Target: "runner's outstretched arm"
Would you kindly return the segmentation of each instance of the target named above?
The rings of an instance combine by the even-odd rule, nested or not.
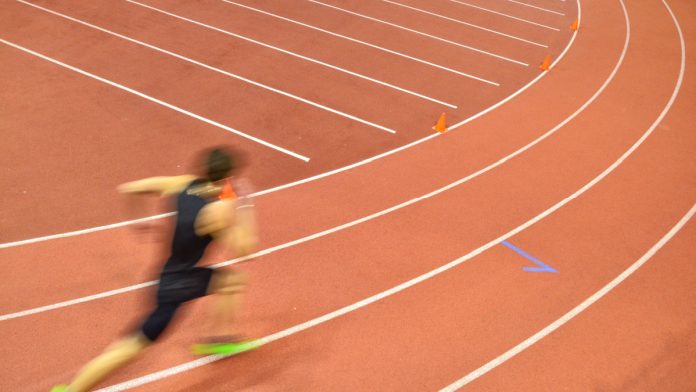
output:
[[[122,184],[117,187],[117,191],[125,196],[125,202],[127,217],[132,220],[152,214],[148,210],[147,205],[141,196],[146,196],[148,195],[162,197],[176,194],[182,191],[195,177],[191,175],[184,175],[180,176],[167,176],[151,177]],[[145,231],[149,228],[147,224],[143,223],[136,226],[135,228]]]
[[[117,187],[117,189],[120,193],[127,194],[155,194],[159,196],[169,196],[180,192],[192,181],[197,177],[190,175],[182,175],[180,176],[163,176],[151,177],[122,184]]]

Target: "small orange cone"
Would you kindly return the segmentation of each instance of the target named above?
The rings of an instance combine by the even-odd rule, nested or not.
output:
[[[570,25],[570,30],[573,31],[578,31],[579,24],[579,20],[578,19],[574,19],[576,20]]]
[[[232,188],[230,179],[226,180],[223,186],[222,192],[220,193],[219,198],[221,200],[232,199],[236,198],[236,195]]]
[[[447,131],[446,118],[446,114],[442,113],[437,122],[435,126],[432,127],[432,129],[440,133],[443,133]]]
[[[551,61],[552,57],[549,55],[547,55],[544,59],[542,63],[539,67],[540,69],[544,71],[548,71],[550,69]]]

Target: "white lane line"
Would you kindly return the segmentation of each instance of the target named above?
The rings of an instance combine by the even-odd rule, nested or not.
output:
[[[696,204],[695,204],[680,221],[654,245],[637,261],[599,291],[555,322],[506,353],[508,357],[497,359],[501,363],[487,365],[491,369],[486,369],[481,375],[503,362],[535,343],[561,326],[605,295],[643,265],[673,237],[693,216],[696,212]],[[397,293],[448,270],[467,260],[458,259],[428,273],[360,301],[319,317],[272,334],[260,339],[264,345],[298,333],[326,322],[366,306]],[[98,390],[98,392],[114,392],[128,390],[191,370],[217,361],[226,357],[212,355],[155,372]],[[474,378],[462,380],[463,384],[456,383],[444,388],[439,392],[451,392],[460,388],[480,375],[469,375]]]
[[[0,249],[8,248],[41,242],[56,239],[69,237],[92,233],[105,230],[128,226],[134,224],[157,220],[176,215],[176,212],[170,212],[157,215],[132,220],[128,220],[106,225],[68,232],[33,238],[0,244]]]
[[[452,2],[467,6],[485,11],[491,13],[519,21],[530,24],[549,29],[556,31],[560,31],[560,29],[550,26],[518,17],[497,11],[475,5],[458,0],[449,0]]]
[[[23,0],[16,0],[16,1],[43,11],[103,32],[153,50],[176,58],[212,71],[241,81],[286,97],[293,99],[340,116],[390,133],[395,134],[395,130],[382,126],[355,116],[326,106],[275,88],[209,65],[184,56],[158,47],[106,29],[75,18]]]
[[[484,115],[500,106],[523,92],[529,87],[537,82],[547,74],[547,72],[542,72],[521,89],[512,94],[502,101],[490,107],[455,124],[448,129],[452,130],[456,129]],[[577,37],[578,32],[576,29],[572,35],[569,43],[560,54],[552,63],[548,69],[551,70],[562,60],[569,50]],[[577,4],[578,16],[577,14],[578,28],[581,24],[582,14],[580,4],[580,0],[576,0]]]
[[[507,0],[510,2],[514,3],[533,8],[547,12],[564,16],[566,15],[563,13],[547,9],[537,6],[529,4],[515,0]]]
[[[125,0],[131,3],[190,23],[209,29],[258,45],[316,64],[372,82],[389,88],[454,109],[458,109],[456,105],[405,89],[389,83],[375,79],[365,75],[355,72],[312,58],[296,53],[244,36],[185,17],[148,5],[132,0]]]
[[[175,211],[163,214],[151,216],[133,220],[129,220],[107,225],[99,226],[73,231],[49,235],[0,244],[0,249],[2,249],[31,244],[52,240],[87,234],[126,226],[149,221],[157,220],[176,215]],[[434,133],[426,137],[389,151],[376,156],[371,157],[353,164],[290,183],[271,188],[253,193],[249,197],[256,197],[293,187],[302,184],[307,183],[345,171],[361,166],[387,156],[409,148],[413,146],[439,136],[439,134]],[[0,316],[0,321],[2,321],[4,316]]]
[[[466,376],[448,386],[441,389],[440,392],[452,392],[459,389],[490,371],[536,343],[556,330],[584,311],[615,288],[653,257],[666,243],[672,239],[693,216],[696,212],[696,204],[685,214],[678,223],[655,244],[639,259],[606,285],[585,300],[570,311],[541,330],[508,351],[479,368],[470,373]]]
[[[456,391],[502,364],[547,336],[552,333],[588,308],[610,292],[635,272],[653,257],[666,243],[672,239],[693,216],[696,212],[696,205],[695,203],[683,218],[674,226],[655,244],[639,259],[611,281],[574,308],[544,328],[506,352],[460,379],[444,388],[440,389],[440,392],[451,392]]]
[[[684,68],[685,51],[682,49],[682,65],[679,78],[674,88],[672,96],[659,116],[636,142],[611,165],[583,187],[545,211],[505,234],[472,251],[461,257],[417,277],[357,302],[324,315],[267,336],[260,340],[266,344],[298,333],[371,304],[402,291],[451,269],[465,262],[508,239],[540,221],[590,189],[621,165],[652,133],[670,109],[680,89]],[[123,391],[160,380],[216,361],[223,358],[218,356],[208,356],[108,387],[98,390],[103,392]],[[696,211],[695,204],[688,213],[659,241],[640,259],[626,271],[616,279],[619,283],[644,263],[672,237],[693,215]],[[630,35],[630,28],[627,24],[627,43]],[[624,13],[628,22],[628,16],[624,8]]]
[[[501,165],[537,144],[557,131],[587,108],[604,90],[614,78],[624,59],[630,37],[627,34],[624,49],[613,71],[608,77],[605,82],[585,104],[561,123],[527,145],[502,159],[480,170],[454,182],[423,195],[404,202],[386,209],[338,226],[289,242],[266,249],[246,257],[229,260],[215,265],[215,268],[226,266],[262,256],[316,239],[368,221],[401,209],[437,195],[454,188],[479,176]],[[76,299],[55,304],[13,313],[0,316],[0,321],[7,320],[72,305],[74,301],[87,302]],[[125,292],[139,289],[138,284],[121,290]],[[97,294],[102,298],[108,295]],[[154,284],[154,282],[147,282],[147,284]]]
[[[168,103],[135,90],[67,64],[29,49],[0,38],[0,42],[4,44],[12,47],[75,72],[130,93],[185,115],[245,138],[303,161],[307,162],[311,159],[304,156],[237,130],[225,125]]]
[[[548,48],[548,45],[543,44],[505,33],[478,25],[456,19],[442,15],[418,8],[410,6],[389,0],[382,0],[382,1],[402,7],[419,12],[464,25],[488,32],[523,42],[546,48]],[[308,0],[310,1],[328,6],[315,0]],[[344,10],[342,11],[352,13],[352,11]],[[341,8],[331,6],[330,7],[339,9]],[[362,15],[354,13],[353,14],[362,16]],[[375,20],[377,19],[366,17]]]
[[[243,8],[282,20],[337,37],[375,49],[417,62],[452,73],[462,76],[480,81],[492,85],[497,86],[501,85],[499,83],[483,79],[470,74],[459,71],[440,65],[415,57],[369,43],[350,37],[327,30],[288,18],[262,10],[228,0],[221,0],[221,1]]]
[[[423,138],[414,141],[410,143],[377,155],[346,166],[293,182],[282,185],[257,192],[253,196],[259,196],[290,188],[356,168],[415,146],[439,136],[440,134],[434,133]],[[142,221],[157,220],[170,214],[164,214],[147,217],[133,221],[125,221],[103,226],[99,226],[68,232],[49,235],[11,242],[0,243],[0,249],[36,243],[56,239],[64,238],[91,233],[132,224]],[[542,72],[538,76],[516,91],[504,99],[489,107],[450,127],[451,131],[501,106],[526,90],[545,76],[548,72]],[[573,44],[578,32],[574,32],[572,36],[561,55],[551,64],[552,69],[563,57]],[[576,0],[578,9],[578,18],[580,24],[580,0]]]
[[[157,284],[157,281],[151,281],[107,291],[62,302],[53,304],[30,309],[10,314],[0,316],[0,321],[4,321],[27,316],[34,314],[45,312],[78,304],[93,301],[99,299],[122,294],[133,291],[153,286]]]
[[[486,51],[456,42],[437,36],[403,26],[366,15],[321,2],[316,0],[307,0],[310,2],[329,8],[355,16],[393,27],[402,30],[443,42],[477,52],[520,65],[528,66],[528,64],[521,61],[516,60],[497,54]],[[419,11],[470,26],[479,27],[471,24],[421,10],[408,6],[403,5],[385,0],[381,0],[383,1]]]
[[[606,285],[584,301],[552,323],[514,347],[441,390],[441,392],[450,392],[455,391],[487,373],[496,367],[502,364],[547,336],[562,326],[606,295],[643,265],[669,241],[696,213],[696,203],[691,208],[670,231],[666,234],[639,259]],[[664,118],[676,99],[682,84],[685,70],[686,48],[681,28],[679,23],[671,8],[666,1],[662,0],[674,23],[679,36],[681,48],[681,59],[679,76],[676,87],[667,105],[645,135],[627,153],[632,152],[655,128]],[[623,0],[619,0],[625,9]]]

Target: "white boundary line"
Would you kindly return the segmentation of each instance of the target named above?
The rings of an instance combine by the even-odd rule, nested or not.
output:
[[[394,206],[338,226],[295,240],[266,249],[245,257],[230,260],[214,265],[215,268],[226,266],[262,256],[316,239],[368,221],[406,207],[437,195],[456,187],[497,167],[534,146],[560,129],[582,112],[600,96],[614,78],[623,62],[630,38],[627,26],[627,33],[623,50],[614,68],[601,87],[579,108],[562,122],[522,148],[494,163],[457,181],[418,197],[409,200]],[[88,302],[80,298],[8,314],[0,315],[0,321],[22,317],[42,312],[53,310],[83,302]],[[119,290],[118,294],[140,289],[140,285],[133,285]],[[112,291],[95,294],[94,299],[102,298],[112,295]],[[143,283],[150,285],[157,283],[154,281]]]
[[[512,35],[504,33],[481,26],[449,17],[434,13],[429,11],[406,5],[389,0],[382,0],[382,1],[415,11],[433,16],[471,27],[495,34],[497,35],[506,37],[511,39],[541,47],[548,48],[548,45],[543,44]],[[360,16],[379,21],[378,19],[372,18],[345,10],[336,7],[321,3],[315,0],[307,0],[309,1],[321,4]]]
[[[520,94],[547,74],[547,72],[542,72],[521,89],[517,91],[502,101],[474,115],[469,117],[450,127],[450,130],[455,129],[484,115],[500,106]],[[552,63],[549,67],[549,71],[556,67],[556,66],[565,56],[577,37],[578,31],[576,30],[571,37],[569,43],[560,54]],[[578,13],[577,17],[578,23],[578,27],[580,26],[582,14],[579,0],[577,0],[577,5]]]
[[[256,12],[279,19],[327,34],[337,37],[372,48],[404,58],[442,70],[462,76],[479,80],[480,79],[472,75],[459,71],[418,58],[376,45],[343,35],[327,30],[288,18],[262,10],[228,0],[220,0],[226,3],[230,4]],[[485,83],[491,84],[495,86],[499,86],[499,83],[481,80]]]
[[[510,2],[514,3],[533,8],[547,12],[564,16],[566,15],[563,13],[547,9],[522,2],[515,0],[507,0]]]
[[[165,218],[170,216],[174,216],[177,212],[170,212],[162,214],[131,220],[124,221],[102,226],[93,227],[79,230],[38,237],[0,244],[0,249],[2,249],[31,244],[52,240],[87,234],[126,226],[139,223]],[[294,182],[282,185],[253,193],[249,197],[256,197],[293,187],[302,184],[307,183],[364,165],[371,162],[406,149],[439,136],[439,134],[431,134],[431,135],[395,149],[350,165]]]
[[[693,217],[696,212],[696,204],[685,214],[678,223],[655,244],[639,259],[601,289],[586,299],[570,311],[532,336],[522,342],[516,346],[454,383],[441,389],[440,392],[453,392],[487,373],[496,367],[500,365],[531,346],[561,327],[579,314],[584,311],[611,291],[641,267],[665,245]]]
[[[669,241],[693,216],[696,212],[696,203],[691,208],[680,220],[677,224],[673,227],[639,259],[606,285],[568,312],[555,321],[509,350],[455,382],[439,391],[443,392],[453,392],[487,373],[552,333],[592,305],[607,294],[631,275],[643,265]],[[663,4],[671,16],[679,35],[681,48],[681,66],[677,85],[667,105],[649,131],[652,132],[665,116],[676,99],[684,77],[686,53],[685,43],[679,22],[666,1],[662,0]],[[639,142],[645,140],[649,134],[648,132]],[[635,144],[629,152],[635,149]],[[624,8],[623,0],[620,0]]]
[[[2,249],[31,244],[55,239],[64,238],[81,235],[117,228],[150,221],[157,220],[176,215],[176,212],[171,212],[132,220],[128,220],[106,225],[68,232],[16,241],[0,244],[0,249]]]
[[[19,50],[73,71],[135,95],[193,118],[214,126],[255,142],[284,153],[298,159],[308,162],[310,158],[304,156],[237,130],[225,125],[173,105],[135,90],[67,64],[29,49],[0,38],[0,42]]]
[[[576,316],[588,308],[611,291],[641,267],[665,245],[669,241],[670,241],[693,216],[696,212],[696,204],[694,204],[688,212],[682,217],[678,223],[655,244],[639,259],[611,281],[574,308],[535,334],[503,354],[487,363],[456,382],[440,390],[440,392],[451,392],[459,389],[490,371],[536,343],[556,330],[564,325]]]
[[[534,25],[548,29],[556,31],[560,31],[560,29],[550,26],[532,21],[511,15],[497,11],[475,5],[458,0],[449,0],[452,2],[467,6],[485,11],[505,17],[516,20],[526,23]]]
[[[440,136],[440,134],[434,133],[430,135],[394,149],[346,166],[293,182],[264,190],[255,193],[250,196],[259,196],[290,188],[356,168],[407,149]],[[22,240],[4,243],[0,243],[0,249],[37,243],[56,239],[72,237],[125,226],[141,222],[160,219],[169,216],[174,213],[168,213],[143,218],[131,221],[124,221],[102,226],[98,226],[79,230],[43,236]],[[484,115],[508,102],[526,90],[545,76],[548,72],[542,72],[535,78],[515,92],[504,99],[474,115],[449,128],[453,130],[475,119]],[[550,66],[551,70],[561,60],[568,51],[574,42],[578,32],[574,32],[570,40],[561,54]],[[578,19],[580,24],[580,0],[576,0],[578,9]]]
[[[312,58],[296,53],[268,44],[210,25],[160,9],[155,7],[132,0],[125,0],[135,5],[191,23],[230,36],[283,53],[316,64],[372,82],[392,89],[454,109],[458,109],[456,105],[445,102],[386,82],[378,80],[362,74],[355,72]]]
[[[176,58],[212,71],[238,80],[289,98],[329,112],[389,133],[396,134],[395,130],[382,126],[358,117],[326,106],[273,87],[260,83],[244,77],[209,65],[184,56],[135,39],[86,22],[78,19],[23,0],[15,0],[21,3],[74,22],[119,38],[153,50]]]
[[[489,56],[506,61],[527,67],[530,65],[524,62],[476,48],[472,46],[461,44],[457,42],[406,27],[369,16],[338,7],[315,0],[306,0],[311,3],[318,4],[322,6],[334,9],[338,11],[369,20],[389,26],[425,37],[431,38],[437,41],[443,42]],[[464,24],[469,24],[453,19],[451,20]],[[447,17],[435,14],[435,15],[445,19]],[[417,10],[427,13],[429,12],[416,9]],[[403,6],[410,9],[412,7]],[[395,3],[393,3],[399,5],[401,4]]]
[[[490,362],[485,369],[480,368],[481,374],[472,376],[472,380],[462,379],[463,384],[456,383],[444,388],[439,392],[452,392],[495,367],[535,343],[561,326],[605,295],[643,265],[673,237],[693,216],[696,212],[696,204],[695,204],[680,221],[654,245],[637,261],[599,291],[572,310],[547,327],[504,354],[505,358],[496,359],[499,363]],[[368,298],[319,317],[264,337],[260,341],[265,344],[290,336],[366,306],[392,295],[439,274],[467,260],[463,261],[448,268],[444,268],[457,261],[457,259],[441,269],[435,270]],[[223,356],[208,356],[165,369],[107,387],[98,390],[98,392],[112,392],[128,390],[191,370],[217,361],[226,358]]]
[[[681,87],[685,63],[685,52],[682,45],[682,60],[680,74],[670,99],[658,117],[638,140],[611,165],[583,187],[545,211],[516,228],[459,258],[415,278],[357,302],[316,318],[259,339],[265,344],[293,335],[328,321],[366,306],[402,291],[453,268],[467,261],[524,230],[556,211],[594,186],[622,164],[651,134],[671,108]],[[215,356],[208,356],[120,383],[99,390],[99,392],[111,392],[127,390],[172,376],[219,360],[225,357]],[[586,306],[590,305],[613,288],[612,283],[618,284],[648,260],[696,213],[696,204],[681,220],[642,257],[602,290],[600,295]],[[585,309],[578,306],[567,314],[572,314],[570,318]],[[631,28],[627,26],[627,43]],[[628,16],[625,12],[625,16],[628,23]],[[624,0],[619,0],[622,5]]]

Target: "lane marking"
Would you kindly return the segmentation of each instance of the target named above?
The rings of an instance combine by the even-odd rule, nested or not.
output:
[[[103,292],[57,303],[49,305],[34,308],[18,312],[0,316],[0,321],[4,321],[8,320],[45,312],[96,300],[122,294],[156,285],[159,281],[149,281],[138,284],[121,288],[110,290]]]
[[[180,113],[211,125],[242,137],[306,162],[310,160],[309,158],[253,136],[207,118],[181,108],[122,85],[80,69],[29,49],[0,38],[0,42],[4,44],[75,72],[130,93]]]
[[[544,328],[506,352],[448,386],[441,389],[440,392],[452,392],[458,390],[464,386],[487,373],[536,343],[562,326],[584,311],[615,288],[634,273],[655,255],[665,244],[671,240],[696,213],[696,204],[694,204],[688,212],[671,229],[640,258],[615,278],[574,308]]]
[[[157,220],[176,215],[176,212],[170,212],[137,219],[123,221],[111,224],[73,231],[62,233],[38,237],[0,244],[0,249],[2,249],[42,242],[55,239],[64,238],[86,234],[112,229],[118,228],[140,223]]]
[[[342,167],[303,179],[274,187],[254,193],[252,196],[261,196],[311,182],[362,166],[428,141],[439,136],[439,133],[434,133],[425,137],[391,150]],[[168,213],[143,218],[132,221],[124,221],[102,226],[99,226],[67,232],[48,235],[10,242],[0,243],[0,249],[32,244],[51,240],[71,237],[129,225],[141,222],[160,219],[174,213]],[[547,75],[547,72],[542,72],[538,76],[516,91],[504,99],[489,107],[450,127],[450,130],[454,130],[475,119],[499,107],[508,102],[529,88]],[[574,42],[578,32],[574,32],[564,50],[558,58],[552,64],[549,68],[553,68],[564,56]],[[578,9],[578,19],[580,24],[580,0],[576,0]]]
[[[538,265],[538,267],[523,267],[523,271],[534,272],[545,272],[558,273],[558,271],[552,267],[546,264],[517,247],[507,241],[500,242],[507,247],[511,249],[523,257],[528,259]]]
[[[541,47],[548,48],[548,45],[543,44],[505,33],[501,32],[478,25],[459,20],[425,10],[388,0],[382,0],[382,1],[419,12],[457,23],[495,34],[501,36],[502,36]],[[377,19],[372,18],[345,10],[332,6],[330,7],[342,10],[346,12],[378,21]],[[321,3],[315,0],[309,0],[309,1],[328,6],[330,5]]]
[[[513,349],[519,352],[523,350],[561,326],[605,295],[644,264],[677,233],[696,212],[696,203],[687,214],[666,234],[655,244],[637,261],[621,274],[599,291],[558,320]],[[382,292],[332,312],[259,339],[264,345],[298,333],[366,306],[411,287],[412,286],[448,270],[466,260],[447,268],[435,270]],[[114,392],[127,390],[179,374],[217,361],[226,357],[212,355],[178,365],[97,390],[97,392]],[[462,387],[456,383],[442,389],[441,392],[452,392]],[[461,259],[459,259],[444,266],[445,267]]]
[[[395,130],[382,126],[355,116],[326,106],[284,91],[252,80],[244,77],[209,65],[173,52],[158,47],[103,28],[78,19],[23,0],[15,0],[21,3],[74,22],[108,34],[170,56],[201,67],[214,72],[227,76],[286,97],[293,99],[351,120],[394,134]]]
[[[489,84],[496,86],[500,85],[499,83],[490,81],[459,71],[421,59],[369,43],[314,26],[255,8],[228,0],[220,0],[226,3],[230,4],[256,12],[279,19],[308,28],[317,31],[337,37],[375,49],[401,57],[442,70]]]
[[[696,213],[696,204],[681,218],[681,220],[640,258],[615,278],[580,304],[538,332],[509,350],[439,391],[452,392],[457,390],[487,373],[536,343],[562,326],[606,295],[642,266],[668,242]],[[680,71],[676,87],[666,107],[649,130],[650,134],[665,116],[676,99],[682,84],[685,70],[686,48],[682,30],[677,19],[668,3],[662,0],[663,5],[665,6],[673,21],[679,36],[681,48],[681,56]],[[624,0],[620,0],[622,6],[625,10]],[[643,137],[639,142],[645,139]]]
[[[148,5],[132,0],[125,0],[131,3],[190,23],[209,29],[258,45],[319,65],[369,81],[401,92],[454,109],[458,109],[456,105],[421,94],[365,75],[342,68],[334,65],[287,50],[244,36],[188,18]]]
[[[268,336],[264,338],[266,343],[286,337],[337,317],[407,288],[429,278],[424,276],[430,275],[434,276],[457,265],[442,269],[454,262],[448,264],[393,288],[354,304],[323,316]],[[670,108],[675,99],[671,99],[659,117],[642,137],[611,166],[585,186],[569,197],[563,200],[548,210],[507,234],[511,236],[516,231],[518,232],[527,227],[551,213],[591,187],[612,171],[641,144],[652,132]],[[167,377],[216,361],[219,357],[211,356],[206,357],[155,373],[151,374],[100,390],[103,391],[111,391],[124,390],[148,383]],[[677,83],[672,98],[676,98],[681,83]],[[493,246],[499,241],[495,240],[486,245]],[[654,247],[656,252],[662,245],[658,243]],[[690,211],[692,215],[696,210],[695,204]],[[457,260],[459,264],[467,260],[462,258]],[[673,229],[675,233],[681,228]],[[433,271],[443,270],[434,274]],[[683,68],[679,76],[683,75]],[[501,237],[500,241],[507,239]],[[682,66],[684,61],[682,56]]]
[[[517,91],[502,101],[474,115],[469,117],[450,127],[450,131],[456,129],[484,115],[500,106],[520,94],[547,74],[547,72],[542,72],[521,89]],[[549,70],[553,69],[565,56],[577,37],[578,32],[576,29],[572,35],[569,43],[560,54],[552,63],[549,67]],[[580,4],[580,0],[576,0],[578,13],[577,18],[579,28],[582,21],[582,14]]]
[[[627,33],[622,53],[613,70],[603,84],[587,102],[561,123],[522,148],[486,167],[461,179],[423,195],[404,202],[386,209],[335,227],[286,243],[265,249],[246,257],[233,259],[212,266],[217,268],[234,264],[262,256],[316,239],[365,222],[387,214],[432,197],[454,188],[499,166],[537,144],[554,133],[572,119],[578,115],[598,97],[614,78],[624,59],[630,38],[627,26]],[[8,314],[0,315],[0,321],[12,319],[46,311],[53,310],[72,305],[74,301],[80,301],[76,299]],[[137,284],[120,290],[126,292],[140,289]],[[498,242],[508,239],[507,237],[498,240]],[[157,282],[145,282],[152,285]]]
[[[681,87],[685,65],[685,52],[682,39],[682,57],[680,74],[674,88],[673,93],[660,114],[641,137],[611,165],[584,186],[543,212],[514,229],[459,258],[426,273],[391,288],[357,302],[316,318],[264,337],[260,340],[266,344],[295,334],[366,306],[404,290],[453,268],[467,261],[519,233],[545,218],[587,191],[611,173],[647,139],[671,108]],[[136,378],[98,390],[103,392],[123,391],[169,377],[216,361],[223,358],[216,356],[208,356]],[[696,204],[681,220],[640,259],[620,276],[615,279],[621,281],[646,261],[670,239],[696,212]],[[622,0],[620,0],[626,20],[626,42],[624,53],[630,38],[630,25],[627,12]]]
[[[468,6],[474,8],[499,15],[505,17],[523,22],[556,31],[560,31],[560,29],[550,26],[518,17],[497,11],[475,5],[458,0],[449,0],[452,2]]]
[[[497,54],[449,40],[438,36],[433,35],[383,20],[355,12],[315,0],[307,0],[310,2],[342,12],[396,28],[433,39],[480,53],[524,66],[528,66],[528,64],[521,61],[516,60]],[[401,4],[386,0],[382,0],[382,1],[409,8],[443,18],[450,19],[453,21],[463,24],[485,29],[485,28],[442,16]]]
[[[533,8],[547,12],[564,16],[566,15],[563,13],[551,10],[537,6],[525,3],[520,1],[514,0],[507,0],[510,2],[514,3]]]

